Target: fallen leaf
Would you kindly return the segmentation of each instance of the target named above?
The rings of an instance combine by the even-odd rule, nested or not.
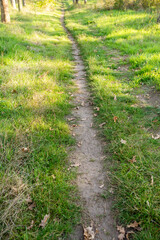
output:
[[[134,234],[134,232],[133,231],[129,231],[128,233],[127,231],[126,238],[127,240],[131,240],[129,238],[129,234]]]
[[[17,93],[15,94],[19,93],[14,89],[13,88],[12,93]]]
[[[72,127],[77,127],[77,125],[75,124],[73,124]]]
[[[26,200],[26,201],[28,204],[33,202],[31,198],[29,196]]]
[[[126,144],[128,142],[125,140],[121,139],[120,141],[122,144]]]
[[[132,163],[136,162],[136,156],[132,156],[134,157],[130,160],[127,160]]]
[[[86,104],[83,102],[82,101],[81,106],[84,106]]]
[[[82,144],[82,142],[79,142],[77,145],[79,148]]]
[[[119,119],[118,118],[117,116],[114,116],[113,119],[115,123],[117,123],[115,122]]]
[[[117,230],[121,233],[125,234],[125,230],[124,227],[120,226],[117,226]]]
[[[117,99],[116,95],[114,93],[114,99],[116,102]]]
[[[57,177],[53,174],[51,175],[53,179],[54,181],[56,178]]]
[[[84,240],[94,240],[95,236],[95,234],[92,228],[93,227],[86,227],[88,228],[84,228]]]
[[[151,122],[158,122],[158,120],[156,119]]]
[[[28,230],[32,229],[34,225],[34,221],[32,219],[31,224],[29,227],[27,227]]]
[[[82,165],[79,163],[73,163],[75,164],[71,164],[70,167],[78,167]]]
[[[152,135],[152,138],[156,140],[160,138],[160,135],[158,134],[154,135],[156,136]]]
[[[66,120],[71,121],[75,120],[75,118],[69,118]]]
[[[98,187],[102,189],[104,186],[104,184],[103,184],[100,186]]]
[[[32,211],[33,209],[34,207],[35,209],[36,205],[34,202],[27,208]]]
[[[95,107],[95,110],[99,111],[101,109],[99,107]]]
[[[100,124],[99,127],[101,128],[107,123],[105,122],[104,122]]]
[[[134,222],[126,226],[129,228],[136,228],[141,224],[135,221]]]
[[[98,116],[95,112],[94,116],[97,117]]]
[[[122,240],[125,239],[125,234],[121,233],[118,235],[118,240]]]
[[[24,146],[21,150],[26,153],[29,152],[29,148],[25,147]]]
[[[45,215],[43,220],[41,220],[41,224],[40,222],[39,227],[45,228],[44,227],[46,226],[47,222],[50,217],[50,214],[47,214]]]

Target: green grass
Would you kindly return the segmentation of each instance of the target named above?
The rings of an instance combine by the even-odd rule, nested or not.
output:
[[[66,236],[70,231],[79,218],[79,210],[75,203],[77,201],[76,190],[72,182],[75,175],[67,170],[68,164],[66,148],[74,144],[74,139],[71,138],[69,127],[66,122],[65,117],[70,112],[71,106],[70,102],[71,98],[69,92],[72,92],[73,82],[72,84],[73,66],[71,51],[71,45],[66,34],[63,29],[60,22],[61,11],[59,4],[49,11],[37,11],[27,8],[22,14],[12,10],[11,19],[11,24],[6,25],[0,23],[0,85],[1,89],[0,94],[0,155],[1,159],[0,168],[0,190],[1,194],[0,199],[0,238],[5,239],[59,239]],[[46,226],[43,230],[39,225],[46,214],[51,214]],[[30,211],[28,208],[30,204],[26,201],[30,197],[36,206]],[[28,228],[34,220],[34,226],[30,229]],[[22,150],[26,147],[26,152]]]
[[[112,184],[115,200],[114,206],[118,216],[118,224],[127,225],[134,221],[141,222],[141,232],[133,234],[133,239],[142,240],[156,240],[160,239],[160,179],[159,171],[160,167],[160,152],[159,146],[160,140],[153,139],[151,133],[159,130],[160,117],[159,119],[160,108],[151,106],[148,104],[141,104],[135,97],[140,90],[141,84],[146,84],[150,86],[155,85],[157,89],[160,89],[160,26],[156,22],[156,15],[142,11],[138,12],[132,11],[106,11],[95,8],[92,1],[86,7],[82,5],[75,7],[66,3],[66,23],[68,28],[75,37],[81,49],[82,55],[85,62],[88,75],[89,85],[92,91],[95,106],[99,107],[100,110],[96,119],[96,124],[107,123],[103,127],[102,134],[108,142],[107,150],[113,155],[107,160],[112,162],[111,174]],[[135,156],[137,162],[131,163],[130,161]],[[114,123],[114,115],[119,119]],[[121,139],[126,140],[126,144],[121,143]],[[117,100],[114,100],[116,95]]]

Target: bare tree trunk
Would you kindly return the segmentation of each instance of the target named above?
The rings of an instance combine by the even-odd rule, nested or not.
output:
[[[5,23],[9,23],[10,21],[9,9],[8,4],[8,0],[0,0],[1,8],[1,21]]]
[[[18,0],[18,8],[20,12],[22,9],[22,4],[21,0]]]
[[[87,0],[84,0],[84,4],[88,3],[87,2]]]
[[[11,0],[12,7],[15,9],[16,9],[16,4],[15,0]]]
[[[76,0],[76,4],[78,4],[78,1],[80,0]]]
[[[160,13],[157,19],[157,23],[160,23]]]
[[[26,1],[24,0],[22,0],[23,6],[26,6]]]

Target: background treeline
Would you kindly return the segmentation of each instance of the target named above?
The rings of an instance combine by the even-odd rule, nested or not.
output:
[[[127,8],[134,9],[145,9],[153,7],[158,7],[156,8],[160,7],[160,0],[104,0],[105,7],[109,9],[114,9],[112,8],[121,9],[129,9]]]

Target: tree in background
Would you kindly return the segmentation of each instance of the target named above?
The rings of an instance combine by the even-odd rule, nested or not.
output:
[[[15,0],[11,0],[12,7],[15,9],[16,9],[16,4]]]
[[[18,0],[18,8],[20,12],[22,9],[22,4],[21,0]]]
[[[24,0],[22,0],[23,6],[26,6],[26,1]]]
[[[9,23],[10,21],[9,9],[8,4],[8,0],[0,0],[1,10],[1,21],[5,23]]]

